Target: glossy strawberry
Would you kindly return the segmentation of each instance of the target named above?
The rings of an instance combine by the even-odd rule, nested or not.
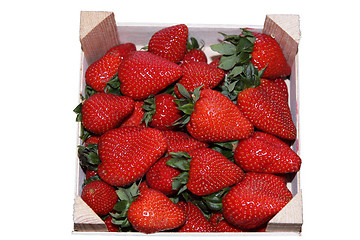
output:
[[[184,132],[178,131],[162,131],[163,134],[168,144],[167,154],[168,153],[173,152],[186,151],[186,152],[199,148],[204,147],[208,147],[208,143],[204,142],[202,142],[192,137],[188,134]]]
[[[150,188],[146,188],[148,189],[143,189],[138,197],[135,201],[131,203],[129,210],[127,212],[127,217],[129,221],[135,230],[146,233],[154,233],[160,231],[178,228],[184,224],[186,219],[185,215],[182,209],[180,208],[169,199],[165,195],[158,191]]]
[[[224,218],[222,214],[223,213],[213,213],[209,219],[209,222],[215,227],[215,231],[218,232],[242,232],[244,231],[239,228],[237,228],[227,222]]]
[[[186,50],[186,45],[188,37],[188,27],[184,24],[176,25],[164,28],[154,33],[149,41],[148,47],[148,51],[167,59],[172,62],[176,63],[180,62],[183,58],[185,54]]]
[[[204,62],[190,62],[182,65],[183,72],[183,76],[181,78],[178,83],[183,85],[187,91],[194,91],[198,87],[203,86],[202,89],[211,89],[215,87],[223,80],[225,76],[225,72],[221,69],[208,64]],[[183,96],[179,92],[176,85],[175,87],[175,92],[178,97]]]
[[[191,202],[183,202],[183,201],[176,204],[184,211],[186,215],[186,220],[185,224],[178,229],[178,232],[215,232],[215,228],[209,222],[205,217],[201,210],[195,205]]]
[[[87,130],[95,134],[100,135],[111,129],[118,127],[121,123],[127,116],[131,114],[134,108],[134,102],[131,98],[124,96],[118,96],[113,94],[107,93],[96,93],[88,98],[83,104],[81,111],[83,127]]]
[[[109,216],[105,218],[104,222],[109,232],[118,232],[119,230],[119,226],[116,225],[112,223],[112,218],[110,214]]]
[[[127,58],[123,60],[119,67],[118,76],[121,84],[120,89],[123,94],[132,98],[135,100],[143,100],[147,98],[151,95],[155,95],[166,87],[180,78],[182,74],[181,68],[176,64],[166,59],[149,52],[141,51],[137,51],[129,54]]]
[[[150,168],[146,175],[146,181],[149,187],[157,190],[161,192],[166,195],[171,195],[176,193],[177,191],[172,189],[172,185],[171,185],[174,177],[178,176],[181,172],[181,171],[175,168],[169,166],[165,163],[170,159],[171,159],[171,156],[167,156],[160,159]]]
[[[199,148],[189,152],[191,159],[190,164],[189,177],[187,185],[188,190],[197,195],[202,196],[217,192],[226,187],[231,186],[241,181],[244,176],[244,173],[241,168],[236,165],[226,158],[220,153],[216,151],[209,148]]]
[[[136,46],[132,43],[124,43],[112,48],[101,58],[95,62],[90,65],[87,69],[85,74],[85,78],[86,84],[92,87],[95,91],[103,92],[106,85],[109,80],[118,72],[118,68],[122,60],[131,52],[136,50]]]
[[[114,186],[126,186],[141,178],[160,157],[165,153],[167,146],[165,139],[161,132],[157,129],[137,127],[125,127],[111,130],[102,135],[99,142],[98,149],[99,155],[101,162],[98,168],[98,174],[104,181]]]
[[[255,132],[251,137],[246,139],[240,140],[235,150],[234,157],[236,164],[238,165],[245,171],[268,173],[288,173],[295,172],[299,171],[301,164],[301,160],[299,156],[285,143],[280,140],[273,135],[261,132]]]
[[[290,109],[288,105],[287,99],[280,88],[272,81],[265,79],[261,79],[261,84],[257,87],[251,87],[239,93],[237,101],[237,105],[242,112],[252,123],[255,127],[263,131],[274,135],[278,137],[291,140],[296,138],[296,128],[292,120]]]
[[[207,58],[205,54],[202,50],[198,49],[192,49],[188,51],[187,51],[182,61],[182,64],[190,62],[202,62],[207,63]]]
[[[245,174],[245,178],[231,189],[223,199],[223,214],[225,218],[230,224],[243,229],[253,229],[259,227],[273,217],[277,213],[291,200],[292,196],[291,192],[287,189],[286,184],[281,178],[271,174],[249,172]]]
[[[160,130],[171,130],[176,128],[176,126],[173,126],[176,121],[183,116],[182,112],[178,108],[177,110],[177,105],[174,101],[175,97],[168,93],[162,93],[157,95],[156,95],[145,100],[145,103],[143,107],[145,109],[145,113],[143,119],[146,124],[152,127],[156,128]]]
[[[105,215],[109,213],[113,208],[117,202],[118,198],[114,188],[103,181],[97,180],[98,181],[93,181],[87,184],[83,189],[81,195],[81,197],[85,202],[96,214],[101,215]]]
[[[145,111],[144,110],[142,107],[144,103],[143,101],[135,101],[135,104],[133,112],[125,119],[124,120],[120,126],[121,127],[134,127],[138,126],[145,127],[145,123],[143,122],[142,121]]]
[[[258,70],[262,69],[266,67],[263,77],[266,78],[273,79],[290,75],[291,69],[287,63],[281,48],[277,41],[271,36],[266,34],[253,32],[256,39],[254,43],[254,47],[252,53],[252,57],[251,61]]]
[[[242,139],[250,136],[253,132],[253,126],[250,121],[246,118],[236,105],[219,92],[210,89],[206,89],[201,92],[199,100],[195,103],[193,113],[191,114],[189,123],[186,125],[187,129],[191,136],[201,141],[214,142],[222,142]]]

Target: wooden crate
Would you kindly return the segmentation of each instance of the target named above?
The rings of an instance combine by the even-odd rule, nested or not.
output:
[[[85,11],[81,12],[80,31],[80,39],[82,50],[80,85],[81,94],[83,94],[85,86],[85,72],[88,66],[96,60],[105,54],[108,49],[121,43],[130,42],[134,43],[138,49],[146,45],[153,33],[170,24],[126,24],[116,23],[114,13],[110,12]],[[223,32],[227,34],[239,34],[241,27],[250,27],[256,31],[262,31],[273,36],[279,43],[292,70],[292,73],[288,82],[290,107],[295,125],[299,130],[299,121],[298,110],[299,106],[298,89],[299,78],[298,77],[298,60],[297,55],[300,36],[299,19],[299,15],[267,15],[263,26],[245,26],[223,25],[216,26],[210,25],[187,25],[189,29],[189,36],[192,36],[200,40],[204,40],[206,44],[204,50],[210,61],[214,56],[219,54],[212,51],[209,46],[218,42],[223,37],[217,32]],[[275,216],[269,222],[265,233],[235,233],[238,235],[246,235],[291,234],[300,235],[303,221],[302,210],[302,193],[300,187],[300,174],[298,171],[288,183],[288,187],[294,196],[292,200]],[[81,188],[85,175],[77,162],[76,191],[73,217],[74,219],[74,232],[108,232],[104,223],[80,197],[82,188]],[[297,138],[293,146],[293,150],[299,154],[299,139]],[[135,235],[140,233],[116,233],[121,235],[128,234]],[[169,233],[161,233],[155,233],[163,235]],[[80,123],[78,129],[80,136]],[[78,137],[78,144],[82,144],[81,143]]]

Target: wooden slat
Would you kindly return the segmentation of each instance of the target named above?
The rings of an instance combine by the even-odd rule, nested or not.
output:
[[[83,52],[88,64],[92,63],[101,57],[111,48],[119,44],[120,44],[115,17],[113,12],[91,11],[81,11],[80,18],[80,41]]]
[[[280,45],[282,49],[289,66],[292,66],[296,55],[298,51],[298,46],[300,39],[301,35],[300,28],[300,22],[299,15],[287,14],[275,14],[271,15],[267,15],[265,19],[264,25],[263,32],[270,35],[274,37]]]
[[[74,222],[74,231],[77,232],[108,232],[107,228],[104,222],[86,203],[82,200],[80,196],[76,195],[75,197],[74,210],[73,216]]]
[[[300,234],[303,222],[303,217],[302,198],[302,194],[301,189],[286,206],[276,215],[272,218],[268,224],[266,231],[267,232],[296,232]]]

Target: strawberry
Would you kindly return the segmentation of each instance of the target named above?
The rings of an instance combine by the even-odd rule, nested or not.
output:
[[[155,95],[166,87],[180,78],[182,74],[181,68],[176,64],[166,59],[149,52],[141,51],[136,51],[129,54],[127,58],[122,61],[119,67],[118,74],[119,80],[121,84],[120,89],[123,95],[128,96],[136,100],[143,100],[147,98],[151,95]]]
[[[166,195],[171,195],[176,193],[177,191],[172,189],[172,185],[171,184],[173,180],[172,178],[177,176],[182,172],[179,170],[174,168],[167,165],[166,163],[170,158],[171,160],[171,156],[167,156],[160,159],[150,168],[146,175],[146,181],[149,187],[157,190],[161,192]]]
[[[211,89],[215,87],[223,80],[225,76],[225,72],[221,69],[208,64],[204,62],[190,62],[182,65],[183,72],[183,76],[181,78],[178,83],[183,85],[187,91],[194,91],[198,87],[203,86],[202,89]],[[182,96],[175,85],[175,92],[178,97]]]
[[[253,34],[256,38],[254,43],[254,47],[252,53],[252,57],[251,61],[256,68],[260,70],[266,67],[263,77],[266,78],[273,79],[290,75],[291,69],[287,63],[281,48],[277,41],[271,36],[266,34],[253,32]]]
[[[136,46],[132,43],[124,43],[110,49],[105,55],[95,62],[90,65],[87,69],[85,74],[85,78],[86,84],[92,87],[96,91],[103,92],[106,85],[109,80],[118,72],[118,68],[122,60],[132,51],[136,51]]]
[[[125,118],[126,117],[131,114],[134,108],[134,102],[131,98],[124,96],[118,96],[113,94],[107,93],[96,93],[84,101],[81,109],[82,123],[84,128],[89,131],[95,134],[100,135],[111,129],[118,127]]]
[[[175,97],[168,93],[163,93],[150,97],[144,101],[144,105],[145,113],[143,117],[145,124],[160,130],[169,130],[177,128],[173,125],[177,119],[182,118],[182,112],[177,109],[177,104],[173,101]]]
[[[243,113],[252,123],[257,128],[263,131],[274,135],[278,137],[291,140],[296,138],[296,128],[292,120],[291,113],[287,101],[287,99],[280,88],[272,81],[265,79],[261,79],[261,84],[257,87],[251,87],[240,92],[237,99],[237,105]]]
[[[284,100],[285,98],[288,102],[288,96],[289,96],[288,92],[288,88],[286,83],[284,79],[280,78],[276,78],[278,79],[274,79],[273,81],[277,86],[283,94]]]
[[[222,213],[212,213],[209,219],[210,224],[211,224],[215,227],[215,231],[218,232],[242,232],[244,231],[240,229],[233,226],[226,221],[223,216]]]
[[[176,204],[185,212],[186,216],[186,220],[185,224],[178,229],[178,232],[215,232],[215,228],[209,222],[205,217],[201,210],[195,205],[191,202],[184,202],[182,201]]]
[[[96,144],[97,144],[100,138],[100,136],[96,136],[95,135],[91,136],[87,139],[85,141],[85,146],[89,145],[87,144],[93,144],[91,143]]]
[[[96,181],[89,182],[87,185],[86,184],[82,191],[81,197],[90,208],[97,214],[102,216],[108,214],[113,208],[117,202],[118,198],[114,188],[103,181],[98,180]]]
[[[143,108],[142,107],[144,103],[143,101],[135,101],[135,104],[134,109],[131,115],[130,115],[125,119],[124,120],[120,126],[121,127],[127,127],[140,126],[145,127],[145,123],[142,122],[143,117],[145,112]]]
[[[109,214],[109,216],[105,218],[104,222],[109,232],[117,232],[119,231],[119,227],[116,225],[112,223],[112,218]]]
[[[189,177],[187,185],[187,189],[198,196],[202,196],[217,192],[222,189],[233,185],[241,181],[244,176],[244,173],[240,167],[233,163],[218,152],[209,148],[199,148],[189,152],[191,159],[190,164]]]
[[[167,153],[174,152],[184,151],[188,151],[196,149],[202,147],[208,147],[208,143],[199,141],[192,137],[188,134],[184,132],[176,131],[162,131],[163,134],[168,144],[168,146]]]
[[[235,226],[244,229],[253,229],[259,227],[273,217],[277,213],[291,200],[292,196],[291,192],[287,188],[285,182],[280,178],[271,174],[250,172],[245,174],[245,178],[231,189],[222,201],[223,205],[223,214],[226,221]]]
[[[207,63],[207,58],[205,54],[202,50],[198,49],[192,49],[186,52],[184,57],[182,61],[182,64],[190,62],[202,62]]]
[[[129,221],[135,230],[146,233],[152,233],[177,228],[181,226],[185,223],[186,218],[184,213],[182,209],[175,204],[168,198],[164,194],[154,189],[149,188],[141,190],[140,194],[136,200],[132,202],[127,212],[127,217]]]
[[[246,139],[240,140],[235,150],[234,155],[235,162],[245,171],[268,173],[288,173],[295,172],[299,171],[301,163],[301,159],[288,145],[277,138],[273,135],[261,132],[255,132],[251,137]]]
[[[202,90],[198,99],[193,106],[193,109],[187,111],[191,112],[190,119],[186,127],[191,136],[200,141],[211,142],[222,142],[236,140],[249,137],[253,132],[253,126],[250,122],[233,102],[219,92],[211,89]],[[185,95],[187,94],[186,98],[192,100],[191,96],[182,89],[180,94]],[[189,107],[187,103],[184,107]],[[181,105],[179,109],[183,109]]]
[[[98,174],[104,181],[114,186],[126,186],[141,178],[158,159],[165,153],[167,146],[166,140],[159,130],[150,128],[134,127],[125,127],[111,130],[102,135],[99,141],[98,147],[98,151],[101,162],[98,167]]]
[[[148,47],[148,51],[167,59],[172,62],[177,63],[181,61],[185,55],[188,36],[188,27],[184,24],[176,25],[164,28],[154,33],[149,41]]]

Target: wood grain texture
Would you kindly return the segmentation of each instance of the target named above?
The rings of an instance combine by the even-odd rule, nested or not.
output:
[[[300,234],[303,222],[303,218],[302,195],[302,191],[300,190],[286,206],[276,215],[272,218],[268,224],[266,231],[267,232],[297,232]]]
[[[272,15],[266,15],[264,24],[263,33],[268,34],[274,37],[277,41],[282,49],[289,66],[293,65],[295,57],[298,51],[298,47],[301,35],[300,28],[300,20],[299,15],[287,14],[276,14]]]
[[[80,16],[80,41],[83,52],[88,64],[92,63],[101,57],[111,48],[119,44],[120,44],[115,17],[113,12],[91,11],[81,11]]]
[[[77,195],[75,196],[74,211],[73,215],[74,225],[74,231],[77,232],[108,232],[107,228],[104,222],[81,198],[81,197]]]

